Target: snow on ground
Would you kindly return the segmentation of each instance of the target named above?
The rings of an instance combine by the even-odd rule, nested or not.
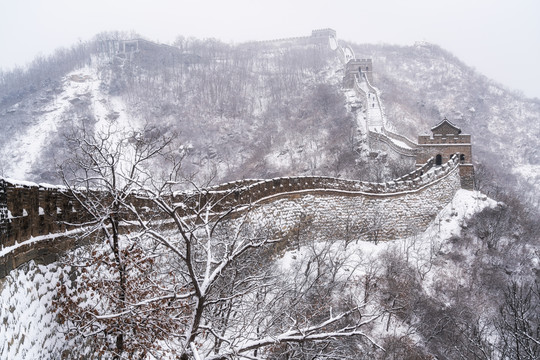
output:
[[[353,242],[348,245],[347,252],[360,261],[362,257],[376,258],[380,253],[392,248],[404,249],[409,248],[416,254],[410,254],[420,259],[428,261],[429,253],[434,245],[441,246],[443,242],[460,233],[462,225],[473,215],[486,207],[495,207],[498,203],[477,191],[459,190],[456,194],[451,202],[443,209],[432,223],[424,232],[414,237],[392,241],[375,243],[366,241],[361,241]],[[286,253],[278,262],[280,267],[284,270],[288,268],[309,251],[309,247],[303,247]],[[333,250],[338,250],[344,246],[341,241],[334,241],[335,247]]]
[[[375,243],[364,241],[351,242],[345,250],[344,241],[332,241],[331,246],[328,250],[332,255],[330,256],[343,261],[344,265],[339,273],[341,277],[359,279],[364,278],[368,273],[384,269],[385,254],[396,253],[404,257],[410,266],[416,270],[423,280],[424,291],[429,295],[433,292],[432,288],[436,280],[442,277],[459,278],[466,278],[465,274],[460,277],[458,268],[448,267],[446,263],[435,263],[434,259],[452,236],[460,234],[461,228],[471,216],[487,207],[493,207],[498,204],[479,192],[464,190],[459,190],[451,201],[424,232],[412,237],[386,242]],[[286,252],[282,258],[278,260],[277,267],[283,272],[284,276],[291,273],[291,270],[304,271],[308,258],[318,251],[322,251],[324,247],[328,246],[328,242],[305,245],[297,249]],[[387,318],[382,317],[374,326],[372,331],[381,336],[388,335],[386,325]],[[402,324],[394,321],[390,328],[393,334],[400,334],[405,335],[406,331]],[[376,311],[376,304],[368,304],[366,311]],[[357,289],[360,301],[362,298],[361,289]]]
[[[540,165],[521,164],[517,166],[512,169],[514,173],[521,175],[528,182],[533,185],[540,190]]]
[[[333,37],[329,37],[329,45],[331,50],[336,50],[338,48],[338,44],[336,39]]]
[[[68,268],[63,268],[56,264],[51,264],[47,266],[37,265],[32,261],[18,269],[12,271],[7,278],[0,279],[0,330],[0,359],[51,359],[60,358],[59,353],[64,342],[64,335],[59,329],[59,325],[55,320],[57,312],[51,309],[53,298],[56,293],[56,285],[62,277],[67,278]]]
[[[411,148],[408,144],[404,142],[394,138],[389,138],[391,139],[393,143],[402,148],[408,149],[412,149]]]
[[[47,143],[54,135],[62,125],[63,121],[77,116],[72,110],[80,104],[89,103],[90,113],[96,117],[98,129],[103,128],[112,120],[116,122],[118,128],[123,128],[130,125],[131,119],[126,115],[125,106],[121,99],[104,94],[101,90],[102,83],[99,77],[96,66],[88,66],[69,73],[63,80],[63,91],[36,110],[33,119],[33,124],[22,134],[12,139],[5,149],[11,149],[11,159],[10,164],[17,164],[5,170],[5,174],[9,177],[16,179],[25,179],[29,178],[31,171],[43,148],[50,147]]]
[[[443,276],[455,276],[459,269],[449,268],[442,263],[432,267],[432,258],[453,235],[459,234],[462,225],[475,213],[486,207],[497,206],[496,202],[477,192],[463,190],[459,190],[451,202],[440,213],[427,230],[415,237],[387,242],[374,243],[364,241],[350,242],[346,248],[344,241],[308,244],[287,252],[277,261],[276,266],[285,276],[291,276],[292,270],[299,271],[307,264],[308,255],[327,246],[333,257],[343,262],[342,269],[338,275],[345,279],[358,279],[378,267],[382,269],[384,258],[383,254],[394,251],[404,254],[408,260],[418,271],[424,273],[424,288],[428,295],[434,280]],[[56,284],[63,279],[68,279],[69,267],[63,267],[56,263],[46,266],[36,265],[32,262],[11,272],[8,277],[0,280],[0,339],[6,339],[0,345],[0,359],[50,359],[57,358],[65,341],[59,325],[55,321],[56,313],[49,307],[55,294]],[[387,317],[383,326],[382,319],[372,327],[375,334],[385,335]],[[393,333],[405,333],[406,329],[396,321],[390,326]],[[360,297],[362,291],[360,287],[352,285],[350,291]],[[352,284],[359,283],[355,280]]]
[[[367,107],[364,112],[360,112],[356,115],[358,127],[362,132],[366,132],[368,129],[374,132],[383,134],[386,127],[388,130],[388,126],[383,105],[379,95],[379,90],[374,87],[370,88],[365,81],[358,81],[357,84],[363,90],[366,95],[365,99]],[[351,107],[362,103],[355,90],[344,90],[345,96],[348,106]],[[397,139],[393,137],[389,137],[385,135],[392,142],[399,147],[406,149],[412,149],[410,145],[403,141]]]
[[[73,100],[80,94],[87,92],[87,84],[74,81],[69,81],[69,76],[65,79],[63,92],[53,101],[46,104],[39,110],[43,113],[34,117],[33,125],[29,127],[25,133],[18,137],[13,138],[6,149],[11,149],[12,153],[13,164],[18,166],[6,171],[10,177],[18,179],[26,179],[32,167],[34,161],[38,159],[42,148],[46,145],[46,141],[57,129],[62,119],[62,114],[66,112],[71,106],[70,100]]]

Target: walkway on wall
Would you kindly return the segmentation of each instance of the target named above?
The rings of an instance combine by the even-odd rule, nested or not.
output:
[[[400,149],[412,150],[416,149],[416,144],[405,138],[388,130],[386,124],[387,123],[385,113],[383,108],[379,90],[370,84],[369,79],[364,74],[363,79],[354,79],[358,84],[358,86],[364,90],[367,104],[367,126],[369,131],[380,134],[388,139],[387,140]]]
[[[358,82],[358,86],[364,90],[367,107],[366,111],[367,115],[367,128],[371,131],[382,133],[384,126],[384,113],[382,109],[380,100],[377,91],[374,87],[369,84],[369,81],[365,75],[363,81],[355,80]]]
[[[331,212],[326,207],[329,201],[338,201],[330,207],[340,208],[342,202],[357,201],[353,208],[360,211],[367,203],[374,204],[383,199],[386,205],[391,198],[396,203],[408,205],[404,198],[426,196],[417,194],[439,193],[441,185],[449,193],[445,201],[449,201],[459,186],[458,157],[454,156],[448,163],[434,168],[434,160],[430,159],[421,167],[399,178],[383,183],[374,183],[326,177],[305,177],[241,180],[204,189],[173,194],[169,200],[174,204],[185,204],[176,210],[182,216],[191,217],[210,204],[211,211],[210,215],[220,217],[227,213],[233,218],[255,208],[284,199],[293,200],[303,197],[309,198],[309,203],[315,200],[327,210],[317,210],[317,205],[312,209],[322,214]],[[32,259],[40,263],[49,263],[55,260],[59,254],[86,241],[80,234],[88,229],[84,225],[90,223],[91,217],[66,188],[0,178],[0,189],[3,195],[0,201],[0,278],[6,276],[12,269]],[[129,195],[126,201],[138,209],[144,209],[136,216],[149,216],[155,222],[166,226],[166,217],[161,217],[160,209],[154,204],[152,195],[146,196],[142,193]],[[346,223],[351,213],[338,211],[329,218],[327,225],[339,227]],[[437,212],[430,205],[429,209],[414,208],[422,222],[424,227]],[[128,213],[122,225],[124,230],[132,230],[137,226],[134,218]],[[277,213],[285,219],[297,213],[298,208],[294,207],[291,214]],[[385,227],[389,233],[395,230],[395,223],[391,222]],[[431,203],[422,200],[420,204]],[[397,212],[391,216],[400,216]]]
[[[363,73],[361,77],[355,77],[353,89],[355,94],[364,105],[366,113],[366,126],[371,136],[386,143],[397,151],[408,156],[413,156],[418,144],[405,137],[394,133],[387,128],[387,121],[380,96],[380,91],[370,83],[366,75]],[[338,43],[337,51],[343,65],[346,66],[349,61],[355,59],[355,54],[350,46],[341,47]]]

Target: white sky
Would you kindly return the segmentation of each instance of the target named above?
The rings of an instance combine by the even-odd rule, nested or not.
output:
[[[112,30],[135,31],[151,40],[170,43],[179,35],[203,38],[213,37],[228,42],[237,42],[309,35],[313,29],[330,27],[336,30],[339,39],[360,43],[384,43],[410,45],[417,41],[427,41],[439,45],[482,73],[513,90],[521,90],[527,96],[540,98],[540,0],[532,0],[317,0],[76,0],[0,0],[0,68],[6,69],[27,64],[38,54],[49,55],[57,47],[68,47],[80,40],[88,40],[99,32]]]

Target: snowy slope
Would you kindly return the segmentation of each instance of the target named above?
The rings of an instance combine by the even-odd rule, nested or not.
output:
[[[51,305],[56,292],[56,284],[63,278],[68,278],[69,267],[64,267],[58,264],[51,264],[47,266],[37,265],[32,262],[12,271],[8,276],[0,281],[0,297],[2,301],[0,305],[0,340],[0,359],[58,359],[64,343],[64,334],[60,331],[60,327],[55,320],[57,312],[51,309]]]
[[[61,92],[43,102],[32,109],[31,123],[24,132],[13,136],[4,147],[8,153],[4,155],[9,158],[4,160],[4,176],[22,180],[34,179],[32,171],[40,168],[42,164],[38,162],[45,151],[54,144],[50,143],[58,136],[58,130],[66,128],[69,124],[86,117],[94,119],[96,129],[103,128],[112,121],[121,129],[132,125],[137,122],[126,114],[126,106],[120,98],[109,95],[102,91],[104,85],[98,74],[97,65],[86,67],[68,74],[63,78]]]
[[[0,338],[8,339],[0,347],[0,359],[30,358],[35,359],[56,359],[66,345],[62,329],[55,321],[56,313],[50,309],[50,305],[56,291],[55,287],[58,282],[68,281],[70,268],[57,263],[46,266],[36,265],[31,263],[11,272],[9,276],[0,283],[1,312],[0,327]],[[376,244],[363,241],[351,242],[345,250],[343,241],[332,240],[330,250],[335,256],[346,260],[345,265],[340,273],[341,278],[359,279],[374,267],[382,267],[384,263],[384,254],[394,251],[407,254],[409,261],[420,270],[425,269],[424,289],[429,294],[434,279],[453,273],[459,272],[459,269],[447,268],[441,263],[435,266],[431,265],[437,252],[444,248],[450,237],[459,233],[462,225],[475,213],[486,207],[494,207],[496,203],[480,193],[460,190],[449,205],[445,208],[426,231],[417,237]],[[301,270],[314,248],[328,246],[327,242],[302,246],[296,250],[288,251],[277,261],[276,266],[283,274],[283,279]],[[389,332],[381,322],[374,326],[372,336],[380,338]],[[360,298],[363,296],[362,287],[352,281],[350,291]],[[405,332],[405,328],[394,321],[391,328],[392,333]]]
[[[540,99],[527,99],[520,93],[511,91],[480,74],[443,49],[435,45],[424,43],[406,47],[387,45],[354,45],[355,52],[363,57],[372,57],[374,84],[381,92],[381,98],[384,104],[386,117],[393,131],[413,139],[420,135],[429,133],[429,129],[446,117],[462,129],[464,133],[472,135],[473,161],[485,165],[494,171],[500,183],[511,185],[517,191],[532,196],[540,190],[539,172],[540,156]]]

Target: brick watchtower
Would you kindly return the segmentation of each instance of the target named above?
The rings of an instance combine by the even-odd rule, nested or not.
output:
[[[373,84],[372,69],[372,59],[351,59],[346,65],[345,70],[345,74],[343,82],[343,86],[346,88],[353,88],[354,84],[354,78],[357,77],[361,81],[362,81],[364,74],[372,85]]]
[[[419,167],[425,164],[431,157],[435,157],[435,165],[440,165],[450,160],[451,156],[458,153],[460,157],[460,172],[462,188],[472,190],[474,186],[474,169],[472,163],[472,154],[471,135],[461,134],[461,129],[446,119],[431,129],[433,135],[420,135],[418,138],[418,151],[416,161],[416,166]]]

